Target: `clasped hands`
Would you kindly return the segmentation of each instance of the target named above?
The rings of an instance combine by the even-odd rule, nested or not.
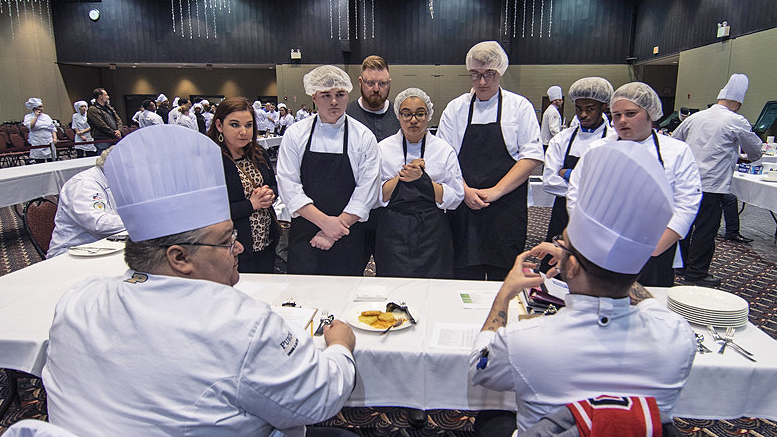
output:
[[[473,210],[479,210],[488,207],[492,201],[493,202],[501,198],[503,193],[495,187],[484,189],[477,189],[469,187],[466,184],[464,188],[465,193],[464,202],[466,206]]]
[[[349,234],[349,225],[343,217],[339,216],[326,216],[320,225],[321,229],[310,241],[311,246],[323,250],[329,250],[341,237]]]
[[[418,158],[403,166],[398,175],[399,180],[405,182],[410,182],[414,181],[418,179],[422,176],[425,169],[425,162],[423,158]]]
[[[275,195],[272,189],[268,185],[264,185],[254,189],[250,195],[249,200],[251,203],[254,210],[257,210],[271,207],[275,199]]]

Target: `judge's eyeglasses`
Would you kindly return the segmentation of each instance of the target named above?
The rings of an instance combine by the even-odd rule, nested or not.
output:
[[[422,121],[425,120],[428,114],[428,113],[424,111],[420,111],[416,113],[412,113],[408,111],[404,111],[399,113],[400,118],[404,121],[410,121],[415,116],[418,121]]]
[[[219,247],[228,248],[231,255],[235,255],[234,250],[237,239],[238,231],[234,228],[230,237],[230,244],[221,244],[199,243],[176,243],[176,245],[206,246],[211,247]],[[173,245],[164,245],[161,247],[169,247]]]
[[[552,238],[552,243],[557,247],[567,252],[572,255],[577,259],[579,264],[583,270],[587,270],[585,264],[579,259],[581,258],[576,251],[565,245],[560,242],[564,242],[563,235],[557,235]]]

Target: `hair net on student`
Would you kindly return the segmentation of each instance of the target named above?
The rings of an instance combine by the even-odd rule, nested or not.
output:
[[[398,118],[401,104],[406,100],[411,97],[416,97],[422,100],[426,106],[428,111],[427,119],[431,118],[433,114],[433,105],[431,100],[429,96],[422,90],[418,88],[409,88],[399,93],[395,99],[394,106],[394,111]]]
[[[653,121],[658,120],[663,115],[661,102],[659,97],[655,91],[647,84],[640,82],[631,82],[622,86],[615,91],[611,100],[612,104],[620,100],[627,100],[645,109],[650,117]]]
[[[350,93],[353,87],[351,80],[347,73],[338,67],[331,65],[325,65],[316,68],[303,76],[303,84],[307,95],[313,95],[319,91],[327,91],[333,89],[342,89]]]
[[[466,58],[466,67],[468,70],[477,69],[489,69],[496,70],[503,77],[509,63],[507,54],[499,44],[495,41],[484,41],[473,46],[468,52]]]
[[[609,81],[600,77],[586,77],[578,80],[572,84],[569,90],[569,97],[573,102],[578,99],[591,99],[602,103],[609,104],[613,93],[613,88]]]

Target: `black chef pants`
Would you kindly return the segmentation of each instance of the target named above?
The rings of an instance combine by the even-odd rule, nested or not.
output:
[[[719,228],[722,214],[722,203],[724,194],[704,192],[702,198],[697,215],[686,238],[680,241],[681,251],[685,265],[685,280],[694,281],[702,279],[708,275],[715,248],[715,237]]]

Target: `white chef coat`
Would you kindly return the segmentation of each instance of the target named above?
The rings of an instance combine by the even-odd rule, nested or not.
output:
[[[562,131],[551,139],[547,150],[545,153],[545,164],[543,174],[543,187],[545,191],[553,195],[562,197],[566,195],[568,184],[566,180],[557,173],[562,169],[570,138],[578,127],[570,127]],[[616,132],[607,123],[603,123],[592,132],[585,132],[582,128],[578,129],[577,133],[569,151],[570,156],[581,157],[588,148],[592,142],[601,139],[605,131],[609,134]]]
[[[65,253],[69,247],[93,242],[124,230],[124,226],[115,209],[116,205],[111,193],[106,177],[100,169],[95,166],[79,173],[68,180],[61,189],[55,220],[55,226],[47,255],[47,259]]]
[[[544,153],[540,139],[540,128],[531,103],[524,97],[500,88],[503,100],[501,127],[507,151],[516,161],[526,158],[542,161]],[[458,155],[467,126],[469,107],[473,93],[466,93],[449,102],[442,114],[437,136],[449,143]],[[487,101],[476,100],[474,106],[472,124],[488,124],[496,121],[498,102],[498,92],[492,98]]]
[[[168,112],[168,124],[177,124],[177,119],[180,117],[181,113],[179,110],[180,106],[176,106]]]
[[[688,232],[697,214],[702,195],[700,177],[696,162],[687,144],[683,142],[661,134],[657,134],[662,158],[664,162],[664,170],[673,193],[673,214],[667,226],[684,238]],[[580,172],[573,170],[567,192],[567,207],[570,217],[576,204],[577,197],[580,180]],[[658,158],[652,135],[639,143],[658,160]],[[617,133],[606,138],[592,143],[589,149],[609,143],[617,138]],[[580,167],[582,161],[577,164]],[[585,153],[581,159],[585,158]]]
[[[511,323],[495,331],[483,331],[477,335],[470,358],[469,371],[473,384],[499,391],[516,391],[518,434],[538,422],[540,418],[571,402],[605,394],[619,396],[651,396],[655,398],[664,423],[671,422],[671,411],[683,386],[687,380],[696,351],[694,333],[687,322],[655,299],[647,299],[632,307],[628,298],[614,299],[575,294],[566,296],[566,306],[555,315]],[[484,346],[489,350],[487,367],[479,371],[476,367]]]
[[[296,112],[296,121],[299,121],[303,119],[307,118],[311,116],[312,115],[305,110],[301,109]]]
[[[209,112],[203,112],[202,115],[205,120],[205,123],[206,131],[210,128],[212,121],[213,117],[213,113]]]
[[[90,131],[83,134],[86,139],[83,139],[76,133],[74,138],[75,142],[74,148],[93,152],[97,150],[95,144],[78,144],[81,143],[94,141]],[[82,115],[79,113],[73,113],[71,127],[75,131],[79,131],[90,128],[88,123],[86,114]]]
[[[132,118],[132,121],[138,124],[140,124],[140,117],[142,114],[144,110],[145,109],[141,109],[141,110],[136,111]]]
[[[300,167],[314,119],[317,124],[313,135],[310,151],[341,154],[343,150],[344,124],[347,118],[349,128],[348,135],[348,155],[356,185],[350,199],[343,212],[355,215],[363,222],[368,219],[370,211],[377,202],[380,188],[380,169],[377,142],[371,131],[356,120],[344,114],[333,124],[323,123],[319,117],[310,117],[294,124],[288,129],[282,139],[278,154],[277,167],[277,178],[280,198],[288,208],[294,218],[299,216],[296,212],[304,206],[314,202],[305,194],[300,178]]]
[[[37,146],[48,145],[53,142],[53,138],[52,133],[56,131],[56,127],[50,116],[42,112],[36,122],[34,128],[31,128],[32,121],[35,117],[35,113],[31,112],[26,114],[23,120],[23,125],[29,129],[28,141],[31,146]],[[51,152],[51,148],[40,148],[36,149],[30,149],[30,159],[47,159],[52,157]]]
[[[286,126],[287,130],[295,121],[294,118],[291,114],[287,114],[286,116],[279,118],[277,125],[279,129],[283,126]]]
[[[440,184],[443,188],[443,195],[442,202],[436,205],[441,209],[456,209],[464,197],[463,180],[457,156],[452,147],[443,140],[427,132],[424,155],[425,171],[433,182]],[[381,186],[387,181],[397,176],[405,163],[405,159],[403,151],[403,135],[401,129],[399,132],[382,140],[378,145],[380,152],[381,178]],[[407,142],[407,164],[416,159],[421,158],[421,142],[415,143]],[[383,201],[381,190],[380,199],[380,206],[387,206],[389,202]]]
[[[196,131],[199,131],[198,125],[197,123],[196,116],[191,112],[184,114],[179,112],[180,114],[177,119],[176,122],[178,125],[189,128]]]
[[[145,109],[139,117],[138,121],[141,128],[144,127],[161,124],[164,124],[164,122],[160,116],[154,112]]]
[[[83,437],[109,435],[136,436],[261,436],[276,435],[303,436],[305,424],[317,423],[334,415],[340,410],[354,387],[355,367],[351,353],[344,346],[334,345],[322,351],[316,350],[309,334],[297,326],[290,326],[265,303],[256,301],[234,288],[208,281],[139,273],[129,270],[121,277],[93,277],[80,282],[66,292],[57,305],[49,337],[48,356],[42,375],[47,391],[50,422]]]
[[[746,153],[749,160],[755,161],[761,157],[762,140],[753,132],[750,123],[741,115],[731,111],[723,105],[716,104],[709,108],[690,115],[674,132],[672,136],[687,143],[695,157],[701,176],[703,192],[729,194],[730,186],[733,175],[731,168],[736,163],[740,147]]]
[[[543,114],[541,128],[541,137],[543,145],[549,144],[550,140],[561,131],[562,125],[562,120],[558,109],[553,105],[549,105],[546,109]]]

